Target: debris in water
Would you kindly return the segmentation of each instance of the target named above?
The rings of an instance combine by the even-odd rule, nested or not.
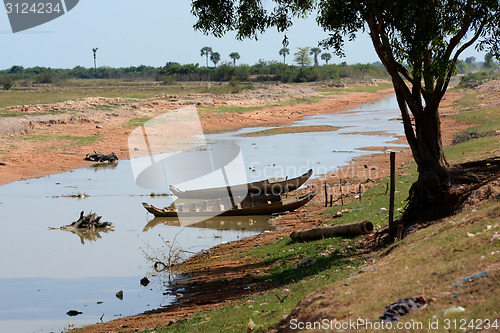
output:
[[[118,291],[115,295],[118,299],[123,300],[123,290],[119,290],[121,291]]]
[[[71,310],[66,313],[69,316],[76,316],[80,314],[82,314],[82,312],[75,310]]]
[[[94,151],[94,153],[88,153],[85,158],[85,160],[89,161],[100,162],[105,162],[112,163],[118,160],[118,158],[114,152],[110,154],[105,154]]]
[[[54,228],[50,227],[48,228],[52,230],[57,229],[65,230],[84,229],[92,230],[93,229],[105,229],[103,228],[112,229],[114,225],[110,222],[99,222],[102,216],[98,216],[94,213],[90,213],[85,216],[83,211],[81,211],[80,216],[78,220],[68,225],[58,228]]]
[[[143,277],[140,281],[140,284],[145,287],[149,285],[150,281],[147,277]]]

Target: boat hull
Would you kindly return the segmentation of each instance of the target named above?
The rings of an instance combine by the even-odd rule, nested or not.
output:
[[[173,194],[179,198],[194,199],[210,199],[226,197],[229,195],[229,189],[234,193],[245,193],[257,195],[266,194],[278,195],[296,190],[312,175],[312,169],[307,171],[307,172],[300,176],[292,179],[274,182],[270,181],[269,179],[257,182],[246,184],[236,185],[228,187],[183,191],[171,185],[170,190]]]

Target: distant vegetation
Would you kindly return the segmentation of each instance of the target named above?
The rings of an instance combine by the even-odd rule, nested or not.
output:
[[[325,61],[325,65],[318,65],[319,48],[300,48],[294,53],[296,66],[286,64],[286,56],[290,54],[290,50],[284,47],[278,52],[283,58],[283,62],[261,60],[253,65],[236,65],[236,60],[240,60],[240,55],[236,51],[230,54],[231,61],[220,63],[220,53],[212,51],[211,47],[205,47],[200,50],[207,66],[201,66],[197,64],[182,64],[175,62],[168,62],[162,67],[147,66],[143,65],[120,68],[113,68],[104,66],[89,68],[78,66],[71,69],[56,69],[38,66],[29,68],[21,66],[13,66],[9,69],[0,70],[0,89],[9,90],[17,85],[22,86],[34,84],[64,83],[65,80],[84,79],[113,79],[125,81],[153,81],[171,84],[180,81],[252,82],[269,81],[277,81],[285,83],[296,82],[303,82],[352,80],[356,81],[380,78],[388,79],[387,72],[380,62],[369,64],[358,64],[348,65],[344,62],[340,64],[327,64],[331,57],[330,53],[321,53],[321,59]],[[497,69],[498,65],[490,56],[486,56],[484,62],[476,62],[475,56],[457,62],[458,72],[464,74],[471,72],[479,72],[462,80],[470,80],[490,76],[489,72]],[[208,67],[209,58],[213,63],[215,67]],[[484,73],[479,71],[484,69],[488,71]],[[96,47],[93,51],[95,56]]]

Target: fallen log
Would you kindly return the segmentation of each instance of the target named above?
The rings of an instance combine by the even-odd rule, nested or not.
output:
[[[98,216],[94,213],[90,213],[84,216],[84,211],[82,211],[78,220],[68,225],[57,228],[49,228],[52,230],[57,229],[66,230],[85,229],[89,230],[98,229],[113,228],[113,224],[110,222],[100,222],[102,216]]]
[[[105,154],[95,151],[92,153],[88,153],[85,158],[85,160],[89,161],[100,162],[107,162],[111,163],[116,161],[119,159],[113,151],[111,154]]]
[[[362,221],[364,222],[359,222],[345,225],[327,226],[318,227],[311,229],[299,231],[295,231],[290,234],[291,239],[294,241],[307,241],[316,240],[329,237],[340,236],[345,236],[350,237],[362,235],[371,233],[373,230],[373,223],[369,221]]]

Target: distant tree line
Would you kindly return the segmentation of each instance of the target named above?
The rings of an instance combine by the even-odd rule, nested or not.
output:
[[[319,48],[299,47],[294,59],[298,66],[286,64],[286,56],[290,54],[290,50],[286,48],[279,49],[279,55],[283,57],[283,62],[259,60],[255,65],[237,65],[236,61],[240,59],[240,55],[236,52],[229,54],[232,61],[219,63],[221,59],[219,52],[213,52],[210,47],[205,47],[200,51],[206,62],[206,66],[202,67],[198,64],[182,64],[175,62],[168,62],[162,67],[145,66],[145,65],[115,68],[105,66],[89,68],[78,66],[71,69],[56,69],[38,66],[27,68],[20,66],[13,66],[9,69],[0,70],[0,85],[5,89],[10,89],[18,82],[38,84],[53,83],[69,79],[113,79],[127,81],[158,81],[166,83],[173,83],[179,81],[212,81],[225,82],[233,80],[242,81],[279,81],[284,83],[295,82],[308,82],[332,80],[367,80],[377,78],[388,78],[386,71],[380,62],[369,64],[358,64],[348,65],[344,62],[340,64],[327,64],[331,57],[330,53],[321,53]],[[476,57],[467,57],[464,62],[460,59],[457,63],[458,73],[464,73],[475,72],[483,69],[494,70],[498,68],[498,64],[494,60],[491,55],[487,54],[483,62],[476,62]],[[326,64],[320,65],[318,59],[319,54]],[[213,62],[214,67],[207,66],[209,58]]]

